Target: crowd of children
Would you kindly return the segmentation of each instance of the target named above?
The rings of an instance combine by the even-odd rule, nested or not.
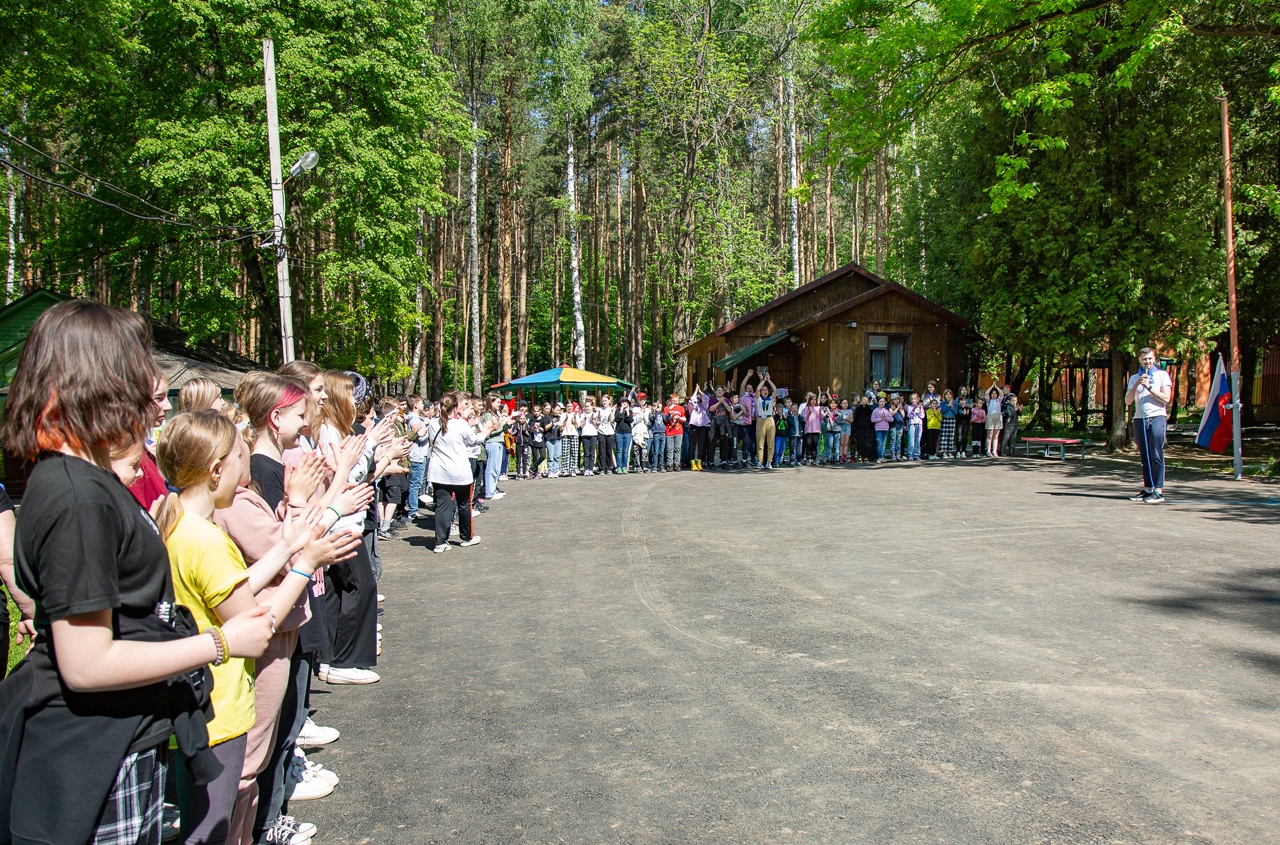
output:
[[[415,396],[430,443],[440,416],[461,413],[471,430],[486,443],[487,472],[475,468],[477,498],[502,497],[496,483],[508,473],[507,454],[512,456],[514,477],[521,479],[736,468],[766,469],[844,463],[878,463],[1009,455],[1016,440],[1018,407],[1016,394],[995,384],[976,400],[967,387],[939,392],[932,381],[923,394],[882,389],[877,382],[861,394],[841,397],[825,389],[798,398],[776,388],[766,374],[755,383],[751,371],[738,387],[697,385],[689,396],[673,394],[666,403],[649,399],[643,392],[630,391],[616,400],[609,394],[578,401],[528,401],[450,394],[447,413],[441,405],[422,406]],[[433,451],[425,450],[422,458],[429,463]]]
[[[35,639],[27,655],[0,685],[0,827],[21,842],[153,843],[176,836],[189,843],[306,845],[317,829],[292,817],[288,802],[328,795],[339,777],[305,756],[305,751],[337,740],[339,731],[310,721],[311,683],[360,685],[378,682],[380,545],[431,510],[437,553],[476,545],[472,520],[505,495],[499,484],[506,480],[644,472],[946,459],[1007,453],[1016,431],[1017,398],[995,386],[976,401],[966,389],[904,394],[875,385],[860,395],[841,397],[826,389],[796,398],[753,371],[737,386],[703,385],[659,403],[639,391],[568,401],[524,402],[452,392],[429,404],[419,396],[374,398],[364,377],[295,360],[275,372],[248,372],[228,404],[217,384],[197,378],[183,386],[176,414],[151,350],[150,326],[135,313],[75,300],[54,305],[35,321],[9,392],[4,427],[6,449],[34,463],[20,512],[0,493],[0,549],[14,548],[12,565],[0,555],[0,573],[23,616],[18,630]],[[163,796],[170,777],[178,788],[177,830],[165,818]]]

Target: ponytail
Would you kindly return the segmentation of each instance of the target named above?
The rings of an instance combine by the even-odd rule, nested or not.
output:
[[[446,393],[442,398],[440,402],[440,414],[441,426],[440,435],[443,436],[447,431],[447,425],[453,413],[456,409],[458,403],[456,395],[452,393]]]
[[[185,512],[178,495],[169,491],[160,501],[154,518],[163,540],[167,541]]]

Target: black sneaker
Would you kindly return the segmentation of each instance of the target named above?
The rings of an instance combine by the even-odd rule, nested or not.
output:
[[[1153,492],[1144,499],[1145,503],[1158,504],[1166,503],[1166,500],[1160,492]]]
[[[1152,493],[1152,492],[1144,489],[1139,493],[1133,496],[1129,497],[1129,501],[1138,502],[1145,502]]]
[[[378,539],[385,540],[389,540],[393,539],[393,535],[388,531],[381,529],[380,528],[377,532]]]

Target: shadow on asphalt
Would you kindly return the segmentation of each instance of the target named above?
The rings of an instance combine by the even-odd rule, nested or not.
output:
[[[1159,598],[1127,599],[1128,603],[1149,608],[1176,617],[1195,617],[1227,622],[1273,633],[1280,633],[1280,567],[1264,567],[1215,576],[1202,587],[1183,590]],[[1236,651],[1239,658],[1263,670],[1280,675],[1280,656],[1263,651]]]

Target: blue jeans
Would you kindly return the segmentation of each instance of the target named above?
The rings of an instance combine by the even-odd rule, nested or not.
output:
[[[773,463],[776,467],[781,465],[789,438],[786,436],[776,437],[773,459]]]
[[[826,452],[825,458],[829,462],[833,462],[838,459],[840,431],[830,432],[825,433],[824,437]]]
[[[648,461],[650,470],[655,470],[662,468],[664,460],[665,444],[665,433],[660,431],[651,434],[648,444]]]
[[[793,435],[789,437],[790,443],[790,461],[793,463],[799,463],[803,456],[803,435]]]
[[[913,424],[907,427],[907,435],[906,458],[913,460],[920,460],[920,446],[921,442],[922,426]]]
[[[889,432],[889,451],[892,458],[896,460],[901,457],[903,436],[904,432],[904,428],[891,428]]]
[[[411,516],[416,515],[419,504],[419,496],[424,478],[426,467],[426,461],[421,462],[411,462],[411,468],[408,495],[407,513]]]
[[[546,442],[548,458],[548,476],[555,476],[559,474],[561,459],[561,442],[559,439]]]
[[[501,442],[488,441],[485,443],[486,455],[485,474],[484,478],[485,498],[491,498],[497,490],[498,480],[507,467],[507,454],[505,445]]]
[[[1135,417],[1133,423],[1135,444],[1139,452],[1143,469],[1144,487],[1149,490],[1162,490],[1165,482],[1165,461],[1164,452],[1166,441],[1167,418],[1163,416],[1145,418]]]
[[[619,469],[626,470],[629,468],[631,448],[633,439],[632,433],[614,433],[617,450],[617,465]]]

